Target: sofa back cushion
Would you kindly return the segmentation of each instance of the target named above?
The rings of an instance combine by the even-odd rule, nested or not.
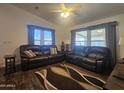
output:
[[[104,57],[104,55],[100,53],[90,53],[89,52],[88,57],[96,59],[103,59]]]
[[[77,46],[72,50],[73,54],[85,57],[86,55],[87,57],[87,54],[89,47],[81,46]]]
[[[105,47],[91,46],[78,46],[74,47],[72,51],[74,53],[72,54],[79,55],[85,57],[87,57],[99,59],[105,58],[108,59],[110,55],[110,51],[109,48]]]
[[[33,50],[28,50],[34,57],[38,56],[34,53],[36,52],[31,51]]]
[[[37,56],[46,55],[50,55],[51,54],[50,49],[51,48],[56,48],[58,52],[58,50],[57,47],[54,45],[21,45],[20,48],[20,56],[23,56],[21,55],[26,56],[28,56],[23,52],[29,50],[30,50],[34,52]]]
[[[83,50],[81,52],[81,56],[83,57],[87,57],[88,55],[89,47],[83,47]]]
[[[108,48],[106,47],[90,47],[88,53],[88,57],[93,58],[99,59],[106,58],[106,57],[109,53],[108,52]]]
[[[74,47],[72,50],[73,54],[77,55],[81,55],[82,52],[80,52],[84,49],[82,47],[78,46]]]
[[[57,52],[56,48],[50,48],[50,53],[53,54],[57,54]]]
[[[43,53],[46,55],[50,55],[51,53],[51,48],[53,48],[57,50],[54,52],[58,52],[58,50],[56,46],[54,45],[43,45],[42,48]]]

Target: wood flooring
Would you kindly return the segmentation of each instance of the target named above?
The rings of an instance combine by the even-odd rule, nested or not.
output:
[[[0,71],[0,90],[4,89],[3,90],[7,89],[6,90],[10,89],[19,90],[36,90],[40,88],[35,86],[34,85],[34,76],[35,78],[34,73],[36,71],[38,71],[44,68],[49,67],[47,66],[46,66],[30,70],[26,71],[22,71],[20,65],[18,66],[16,66],[16,72],[12,74],[4,76],[3,73],[4,75],[4,68],[1,68]],[[92,75],[101,79],[105,81],[107,81],[109,75],[98,74],[94,72],[90,71],[87,70],[76,66],[68,63],[62,62],[70,66],[72,66],[76,68],[82,73],[90,75]],[[38,83],[37,86],[39,86]],[[57,64],[52,64],[55,65]],[[50,64],[49,66],[51,66]]]

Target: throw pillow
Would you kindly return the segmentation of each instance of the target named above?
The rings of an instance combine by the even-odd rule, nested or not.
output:
[[[52,54],[54,54],[54,48],[50,48],[51,55]]]
[[[36,54],[31,50],[27,50],[34,56],[32,57],[36,57]]]
[[[51,55],[52,54],[57,54],[57,52],[56,48],[50,48]]]
[[[54,48],[54,53],[57,54],[57,48]]]
[[[24,52],[29,58],[33,58],[35,56],[33,55],[28,51],[24,51]]]

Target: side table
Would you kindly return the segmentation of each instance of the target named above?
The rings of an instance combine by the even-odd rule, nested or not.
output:
[[[65,59],[67,59],[67,56],[73,52],[69,51],[63,51],[60,53],[64,54]]]
[[[5,75],[10,74],[15,72],[15,55],[6,55],[4,56],[5,60]]]
[[[62,51],[59,53],[68,54],[72,53],[72,51]]]

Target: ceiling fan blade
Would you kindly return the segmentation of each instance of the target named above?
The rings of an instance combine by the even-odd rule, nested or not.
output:
[[[77,10],[82,7],[80,6],[82,5],[77,4],[70,7],[72,8],[68,8],[70,9],[68,10],[72,12]]]
[[[60,12],[66,11],[66,9],[65,4],[61,3],[63,4],[60,4],[60,10],[53,10],[50,12],[62,13]]]
[[[74,17],[77,16],[79,17],[78,13],[76,12],[70,12],[70,15]]]
[[[63,2],[61,5],[60,3],[60,10],[53,10],[49,12],[60,13],[65,12],[69,12],[69,14],[73,16],[73,17],[78,16],[77,10],[82,7],[81,6],[80,4],[75,4],[70,6],[66,5],[68,6],[67,8]]]
[[[61,8],[62,11],[66,10],[65,4],[63,3],[62,3],[60,8]]]

